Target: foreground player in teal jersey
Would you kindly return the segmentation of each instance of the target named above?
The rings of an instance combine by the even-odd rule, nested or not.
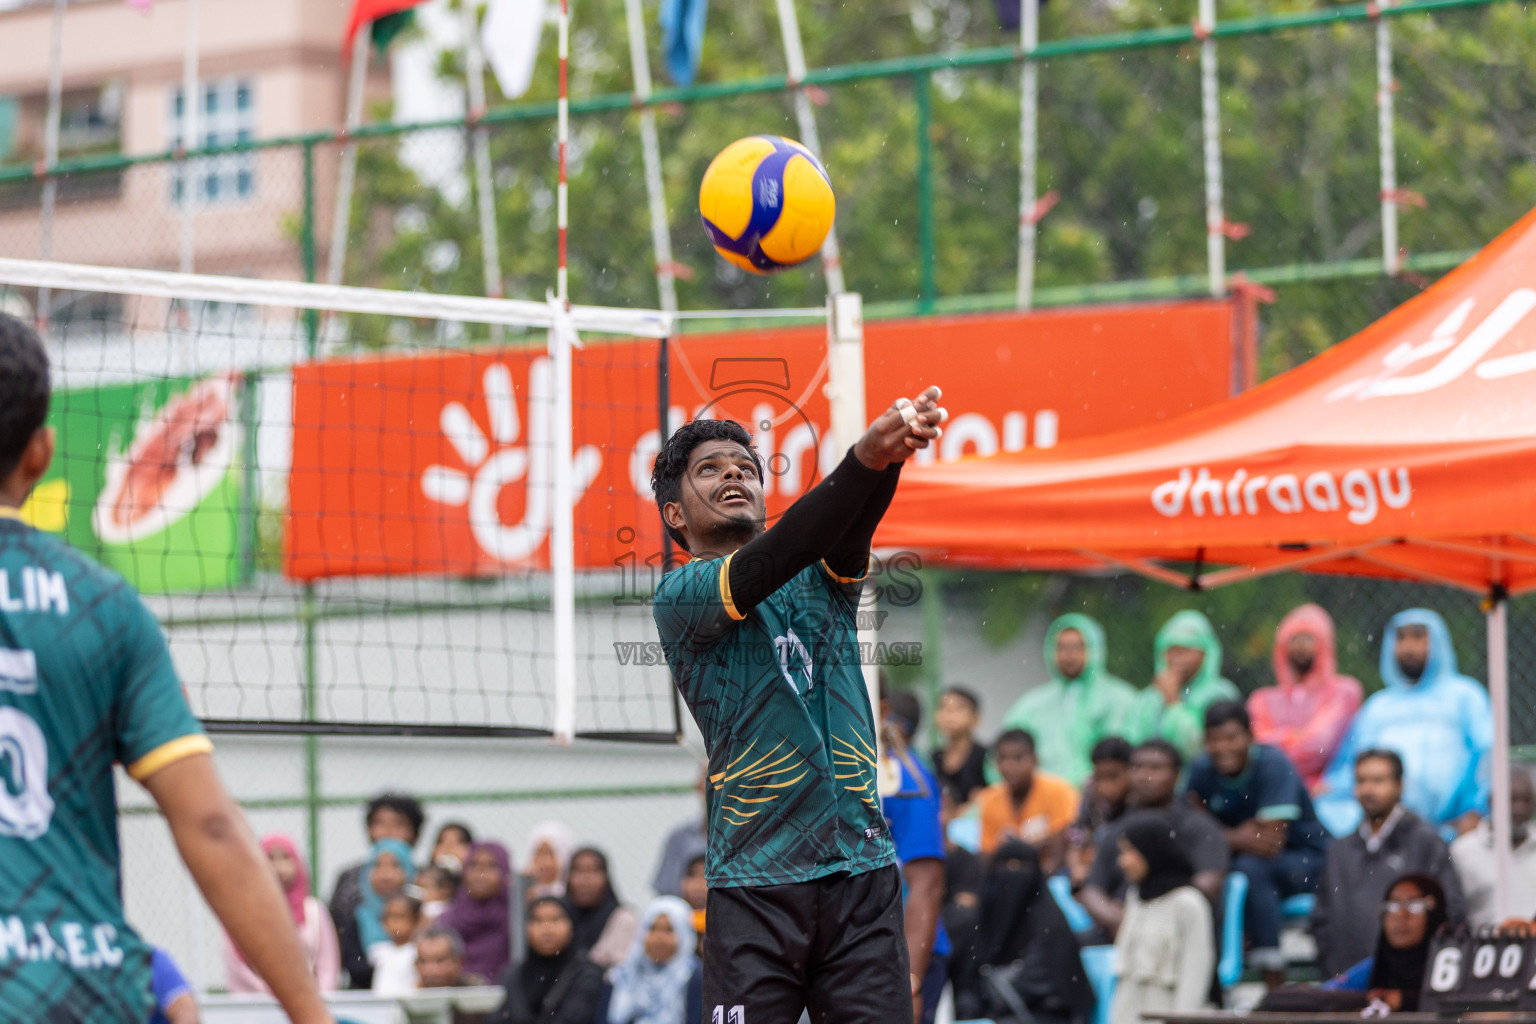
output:
[[[834,471],[766,529],[761,462],[747,431],[732,421],[694,421],[677,430],[657,457],[652,482],[665,527],[694,560],[662,578],[653,612],[673,677],[703,735],[709,754],[707,879],[710,886],[704,944],[704,1001],[707,1024],[794,1024],[807,1008],[814,1024],[911,1024],[914,986],[903,929],[902,883],[877,792],[875,723],[856,645],[856,608],[870,563],[870,540],[895,492],[902,461],[940,435],[939,389],[931,388],[916,401],[901,400],[875,422]]]
[[[151,950],[124,919],[112,764],[119,761],[156,799],[192,876],[234,940],[296,1023],[331,1021],[311,978],[285,900],[240,811],[214,771],[211,743],[190,711],[157,622],[124,581],[57,540],[22,523],[18,510],[52,461],[55,436],[44,424],[50,397],[47,356],[36,334],[19,320],[0,314],[0,1021],[54,1024],[138,1024],[152,1012]]]

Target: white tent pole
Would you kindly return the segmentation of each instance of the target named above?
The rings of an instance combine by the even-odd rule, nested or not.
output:
[[[498,299],[504,294],[499,267],[499,247],[488,129],[477,123],[472,132],[472,144],[485,282],[485,295]],[[460,6],[462,30],[465,38],[466,80],[469,119],[476,123],[485,112],[484,61],[477,21],[477,5],[471,0],[463,0]]]
[[[348,137],[343,149],[339,172],[328,262],[327,283],[338,286],[342,280],[348,233],[350,209],[356,169],[356,144],[350,136],[361,124],[364,91],[369,59],[368,49],[371,41],[372,24],[364,24],[358,28],[354,41],[346,113],[346,127]]]
[[[1025,55],[1021,77],[1021,174],[1018,237],[1017,308],[1027,310],[1032,308],[1037,226],[1034,212],[1037,198],[1038,114],[1038,65],[1032,56],[1038,44],[1038,21],[1040,0],[1024,0],[1021,11],[1021,46]]]
[[[55,0],[52,21],[50,68],[48,87],[48,106],[45,125],[44,164],[49,172],[43,184],[40,224],[40,259],[52,260],[53,225],[57,194],[57,180],[54,170],[58,162],[60,127],[62,116],[62,54],[65,8],[66,0]],[[50,318],[51,289],[43,288],[39,293],[37,319],[45,325]]]
[[[823,155],[814,113],[809,95],[800,86],[807,73],[802,41],[794,0],[776,0],[790,84],[794,87],[794,100],[800,141],[821,159]],[[828,293],[833,296],[844,292],[844,280],[841,267],[840,250],[834,225],[829,231],[821,251]]]
[[[1512,870],[1508,661],[1507,600],[1501,593],[1495,595],[1487,612],[1489,684],[1494,730],[1491,772],[1491,825],[1495,857],[1495,909],[1497,918],[1502,921],[1514,913],[1527,914],[1531,908],[1513,908],[1510,901]]]
[[[1398,214],[1395,146],[1392,48],[1389,21],[1378,13],[1376,20],[1377,94],[1380,149],[1380,180],[1383,258],[1385,273],[1395,276],[1400,271],[1400,255],[1398,237]],[[1380,0],[1379,7],[1383,10],[1391,6],[1393,0]]]
[[[554,430],[550,548],[552,631],[555,700],[552,730],[555,743],[568,744],[574,741],[576,690],[574,584],[574,466],[572,375],[572,346],[575,339],[575,329],[565,302],[557,298],[553,303],[556,322],[549,335],[554,382]],[[541,500],[531,493],[528,500]]]
[[[198,22],[199,0],[186,0],[187,15],[182,88],[183,98],[182,139],[183,151],[189,153],[201,148],[202,135],[200,121],[202,104],[198,64]],[[182,165],[181,226],[179,272],[193,273],[195,258],[195,223],[197,204],[197,175],[193,160],[184,159]]]
[[[673,270],[673,258],[661,166],[658,134],[654,109],[648,106],[642,106],[639,112],[643,158],[660,304],[663,311],[674,312],[677,308],[676,285]],[[643,105],[651,96],[652,83],[640,0],[626,0],[626,13],[635,100]]]
[[[1216,42],[1212,34],[1216,26],[1216,0],[1199,0],[1199,24],[1204,36],[1201,46],[1202,119],[1204,143],[1205,203],[1208,240],[1209,293],[1218,296],[1225,294],[1225,225],[1220,137],[1220,123]]]

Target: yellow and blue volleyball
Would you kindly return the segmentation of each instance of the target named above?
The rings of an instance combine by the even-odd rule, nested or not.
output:
[[[835,213],[835,199],[828,175],[815,154],[796,141],[778,136],[752,136],[729,144],[708,166],[701,182],[699,204],[703,222],[717,251],[724,259],[752,273],[770,274],[809,260],[818,253],[832,226]]]

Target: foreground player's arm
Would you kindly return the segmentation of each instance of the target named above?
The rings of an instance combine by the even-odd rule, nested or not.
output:
[[[312,980],[288,907],[269,866],[239,810],[217,775],[211,756],[198,754],[177,759],[141,780],[160,807],[182,857],[202,893],[250,965],[264,978],[273,994],[295,1024],[333,1021]]]

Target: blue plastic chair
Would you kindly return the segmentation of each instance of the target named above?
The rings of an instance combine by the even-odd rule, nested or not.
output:
[[[1231,987],[1241,981],[1244,967],[1243,944],[1243,921],[1249,882],[1245,874],[1234,871],[1227,875],[1223,893],[1224,915],[1221,929],[1220,956],[1217,968],[1218,981],[1223,988]]]
[[[1115,948],[1110,945],[1096,945],[1082,948],[1080,954],[1084,969],[1096,998],[1094,1024],[1109,1024],[1110,1012],[1116,986],[1115,965]]]
[[[1287,922],[1294,921],[1305,921],[1310,918],[1315,908],[1316,898],[1314,894],[1306,893],[1286,898],[1282,904],[1282,916]]]
[[[1078,933],[1090,930],[1094,922],[1084,907],[1073,897],[1070,879],[1064,875],[1053,875],[1048,880],[1048,886],[1057,903],[1061,908],[1072,931]]]
[[[947,829],[948,839],[956,845],[972,853],[979,853],[980,847],[980,824],[979,817],[972,816],[953,818]]]

